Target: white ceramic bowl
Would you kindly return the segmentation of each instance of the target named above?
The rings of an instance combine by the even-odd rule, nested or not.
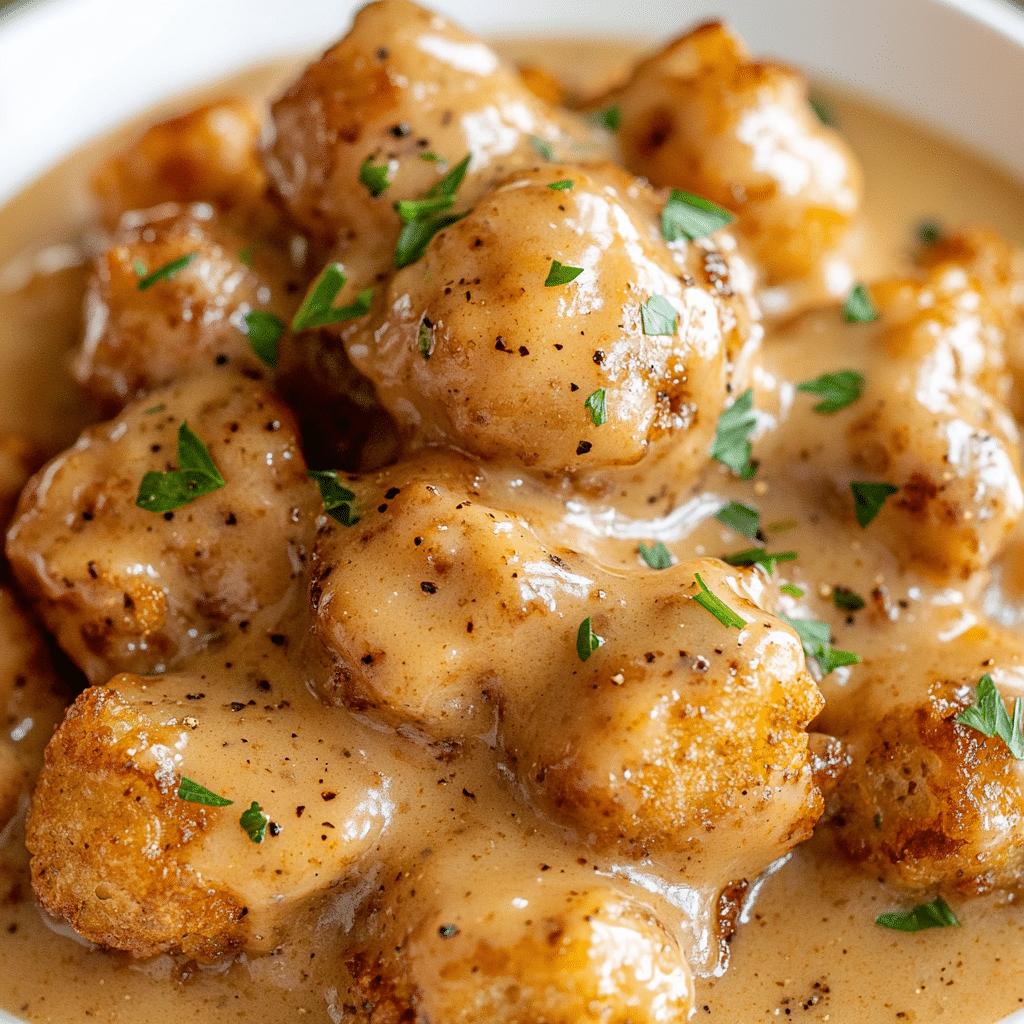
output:
[[[475,0],[434,0],[431,5],[483,35],[569,35],[611,39],[625,34],[663,38],[694,22],[717,15],[731,22],[755,52],[784,60],[941,131],[998,164],[1024,183],[1024,14],[1005,0],[730,0],[524,0],[491,6]],[[0,204],[78,145],[168,96],[257,62],[319,50],[343,32],[356,5],[350,0],[182,0],[166,3],[136,0],[35,0],[0,15]],[[1004,1023],[1024,1024],[1023,1010]],[[0,1024],[15,1024],[14,1019],[0,1011]]]

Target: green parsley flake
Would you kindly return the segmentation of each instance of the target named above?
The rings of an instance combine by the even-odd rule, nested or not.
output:
[[[853,288],[844,303],[842,310],[844,319],[851,323],[867,323],[875,321],[879,315],[878,311],[874,304],[870,293],[864,284],[858,283]]]
[[[359,517],[353,513],[353,504],[356,494],[338,482],[338,470],[307,470],[307,476],[315,481],[318,485],[325,508],[325,512],[343,526],[349,527],[358,523]]]
[[[813,406],[815,413],[830,414],[840,411],[856,401],[861,397],[865,383],[865,378],[861,373],[851,370],[842,370],[834,373],[828,373],[797,385],[797,391],[816,394],[824,400]]]
[[[248,809],[243,812],[239,819],[239,823],[252,842],[259,844],[264,841],[269,820],[257,802],[253,801]]]
[[[987,673],[981,677],[977,687],[977,705],[966,709],[954,719],[956,723],[970,727],[990,737],[996,736],[1004,742],[1016,760],[1024,760],[1024,732],[1021,725],[1024,720],[1024,700],[1020,696],[1015,700],[1013,718],[1011,722],[1004,700],[1000,695],[990,675]]]
[[[672,336],[676,331],[679,315],[675,307],[662,295],[653,295],[641,308],[641,319],[643,334],[650,336]]]
[[[621,108],[617,105],[613,105],[600,111],[595,112],[588,116],[588,121],[595,126],[602,127],[613,133],[618,133],[621,125]]]
[[[715,518],[723,524],[752,539],[758,538],[759,530],[759,512],[739,502],[731,502],[716,513]]]
[[[735,219],[733,214],[709,200],[674,188],[662,212],[661,223],[663,237],[670,242],[683,240],[690,241],[708,236],[717,230],[729,224]]]
[[[862,482],[854,482],[850,485],[854,500],[856,518],[862,528],[867,526],[878,514],[887,498],[899,491],[896,486],[886,483]]]
[[[440,163],[442,160],[437,154],[431,151],[418,153],[418,158],[426,162]]]
[[[662,570],[671,567],[673,563],[672,555],[667,548],[660,540],[649,547],[642,541],[639,545],[639,553],[641,557],[651,569]]]
[[[418,350],[424,359],[429,359],[432,353],[434,340],[433,331],[433,323],[428,317],[424,316],[421,320],[418,330],[418,337],[417,344]]]
[[[148,408],[144,410],[144,414],[152,414],[161,412],[166,410],[166,403],[162,403]]]
[[[591,414],[592,420],[595,426],[603,425],[607,420],[606,389],[600,388],[593,392],[586,400],[584,404]]]
[[[796,552],[791,551],[769,554],[764,547],[755,547],[731,554],[723,556],[722,560],[733,566],[742,567],[757,565],[764,569],[770,576],[778,563],[792,561],[798,557]]]
[[[465,217],[468,211],[454,213],[450,211],[469,166],[471,155],[467,154],[458,164],[453,167],[418,200],[404,200],[394,204],[403,224],[394,252],[393,262],[396,269],[400,269],[415,262],[423,256],[429,243],[437,233]]]
[[[276,367],[278,363],[278,344],[284,330],[284,323],[273,313],[266,310],[250,310],[244,316],[245,333],[255,354],[269,367]]]
[[[837,609],[848,611],[859,611],[865,607],[865,600],[858,594],[849,588],[842,586],[833,587],[832,596],[833,603]]]
[[[694,596],[694,600],[713,615],[721,623],[727,627],[741,629],[746,626],[746,621],[742,617],[723,602],[706,586],[699,573],[694,573],[694,579],[700,589],[699,593]]]
[[[139,260],[135,262],[134,267],[136,275],[141,277],[137,285],[137,291],[144,291],[160,281],[168,280],[191,263],[199,254],[193,252],[184,255],[168,263],[145,276],[141,276],[139,272],[141,266],[144,274],[144,267]]]
[[[861,662],[860,657],[854,653],[834,650],[831,646],[831,630],[827,623],[810,619],[791,619],[782,614],[782,619],[794,629],[798,636],[806,655],[817,660],[823,675],[828,675],[837,668]]]
[[[233,801],[218,795],[194,781],[182,776],[177,795],[180,800],[218,807],[232,805]]]
[[[442,938],[450,938],[459,934],[459,928],[454,924],[447,924],[439,927],[438,931]]]
[[[572,188],[574,184],[574,181],[570,179],[564,179],[547,184],[547,188],[558,191],[564,191]]]
[[[834,117],[829,106],[821,96],[815,93],[811,93],[808,98],[809,104],[821,124],[827,127],[835,127],[835,122]]]
[[[552,145],[548,142],[535,135],[531,135],[529,141],[537,153],[546,161],[550,162],[555,160],[555,153]]]
[[[938,927],[961,927],[960,922],[941,895],[931,902],[919,905],[908,911],[900,911],[882,914],[877,917],[875,923],[883,927],[905,932],[915,932]]]
[[[577,632],[576,645],[576,650],[581,661],[587,661],[593,652],[605,643],[605,639],[594,633],[592,629],[592,620],[589,616],[581,622]]]
[[[715,438],[711,453],[712,458],[723,463],[744,479],[750,479],[757,469],[751,462],[752,445],[749,438],[757,423],[757,418],[752,409],[753,397],[752,390],[748,388],[734,403],[719,416]]]
[[[137,277],[144,277],[146,273],[146,266],[144,262],[138,259],[133,262],[133,269]]]
[[[241,262],[250,269],[254,269],[254,247],[251,245],[247,245],[238,251],[238,257]]]
[[[321,272],[293,319],[292,330],[296,332],[312,328],[345,322],[364,315],[369,311],[373,294],[372,289],[365,289],[359,292],[354,301],[336,309],[333,304],[348,279],[340,263],[329,263]]]
[[[365,186],[373,198],[377,198],[390,187],[391,182],[388,176],[389,169],[388,164],[375,165],[373,156],[368,156],[361,164],[359,170],[359,182]]]
[[[178,435],[178,469],[165,472],[150,471],[145,474],[140,485],[136,501],[138,507],[154,513],[163,513],[183,507],[200,497],[225,486],[225,482],[213,461],[206,446],[188,427],[184,420],[180,425]]]
[[[572,282],[583,273],[584,268],[568,266],[563,264],[557,260],[552,260],[552,264],[544,284],[545,287],[551,287],[563,285]]]
[[[937,244],[943,237],[944,233],[942,227],[937,221],[931,220],[927,220],[918,224],[916,231],[916,236],[917,240],[921,245],[928,246]]]
[[[800,598],[804,596],[805,591],[799,587],[788,583],[780,586],[780,591],[795,598]]]

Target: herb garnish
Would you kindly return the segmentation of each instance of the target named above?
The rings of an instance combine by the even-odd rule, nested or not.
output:
[[[359,292],[355,300],[341,308],[335,308],[333,304],[347,280],[340,263],[329,263],[321,272],[293,319],[292,330],[296,332],[316,327],[345,322],[364,315],[369,311],[373,293],[373,289],[365,289]]]
[[[257,802],[253,801],[248,809],[243,812],[239,819],[239,823],[252,842],[261,844],[265,837],[269,820]]]
[[[758,511],[738,502],[731,502],[716,513],[715,518],[723,524],[752,539],[758,538],[759,530],[759,515]]]
[[[459,932],[459,928],[454,924],[446,924],[441,926],[440,926],[438,930],[441,937],[447,939],[456,936]]]
[[[597,426],[603,425],[607,420],[606,389],[601,388],[594,391],[585,401],[585,406],[590,412],[594,425]]]
[[[842,586],[835,586],[832,592],[832,600],[836,608],[846,611],[857,611],[865,608],[865,600],[858,594],[849,588]]]
[[[641,308],[641,319],[643,334],[650,336],[669,336],[675,333],[679,315],[677,309],[662,295],[652,295]]]
[[[269,367],[276,367],[278,362],[278,343],[284,331],[284,323],[273,313],[266,310],[251,310],[244,315],[245,333],[255,354]]]
[[[835,121],[831,110],[822,97],[812,92],[808,97],[808,102],[815,114],[821,124],[827,127],[835,127]]]
[[[990,737],[997,736],[1002,739],[1016,760],[1024,760],[1024,732],[1021,727],[1024,722],[1024,699],[1018,697],[1015,701],[1012,722],[990,674],[986,673],[981,678],[977,687],[977,705],[967,708],[955,718],[955,722],[975,729]]]
[[[254,269],[254,247],[251,245],[244,245],[238,252],[238,257],[241,262],[250,269]]]
[[[792,584],[785,584],[780,586],[780,591],[795,598],[800,598],[804,596],[805,591],[799,587]]]
[[[171,511],[189,504],[195,499],[225,486],[225,482],[213,461],[206,446],[189,428],[186,421],[181,422],[178,434],[178,469],[165,472],[149,471],[143,476],[136,500],[137,507],[156,513]]]
[[[417,347],[420,354],[426,359],[430,358],[433,346],[433,324],[425,315],[421,320],[418,330]]]
[[[856,518],[862,528],[867,526],[876,516],[887,498],[898,491],[898,487],[887,483],[863,482],[852,482],[850,486],[854,500]]]
[[[621,123],[621,108],[617,105],[613,105],[600,111],[595,112],[589,115],[587,119],[590,123],[596,126],[605,128],[612,133],[618,133]]]
[[[668,549],[660,540],[649,547],[641,541],[639,545],[639,553],[643,560],[653,569],[660,570],[668,568],[673,564],[672,556]]]
[[[919,905],[909,911],[901,911],[881,914],[876,919],[876,924],[891,929],[907,932],[915,932],[938,927],[959,927],[961,923],[941,895],[931,902]]]
[[[840,667],[861,662],[860,656],[850,652],[835,650],[831,647],[831,630],[827,623],[811,619],[792,619],[782,614],[782,619],[794,629],[798,636],[806,655],[813,658],[818,662],[824,676]]]
[[[722,560],[733,566],[742,567],[757,565],[763,568],[770,576],[778,563],[795,560],[798,556],[796,552],[791,551],[769,554],[764,547],[755,547],[731,554],[723,556]]]
[[[549,162],[554,161],[555,155],[552,145],[548,142],[535,135],[530,135],[529,141],[538,154],[545,160]]]
[[[377,198],[388,189],[391,183],[388,177],[388,164],[375,165],[373,156],[369,156],[360,164],[358,179],[368,190],[373,198]]]
[[[797,385],[796,390],[818,395],[824,400],[813,406],[813,411],[823,414],[832,414],[848,406],[860,398],[865,384],[865,378],[861,373],[851,370],[843,370],[833,373],[827,373]]]
[[[561,180],[550,183],[546,186],[550,189],[558,191],[564,191],[572,188],[574,184],[573,179],[561,179]]]
[[[713,615],[721,623],[727,627],[741,629],[746,626],[746,621],[737,613],[723,602],[706,586],[699,573],[694,573],[694,579],[700,588],[700,592],[694,596],[694,600]]]
[[[576,649],[581,662],[588,660],[592,653],[605,643],[605,639],[594,633],[592,629],[592,620],[590,615],[581,622],[577,632]]]
[[[842,311],[844,319],[852,323],[869,323],[877,319],[879,315],[878,311],[866,286],[858,282],[853,288],[844,303]]]
[[[919,223],[916,230],[916,236],[919,243],[926,246],[936,245],[943,238],[943,231],[941,225],[936,221],[930,220]]]
[[[669,199],[662,211],[661,224],[663,237],[670,242],[682,240],[690,241],[708,236],[733,221],[734,215],[720,206],[706,199],[678,189],[673,189]]]
[[[722,412],[719,416],[715,438],[711,453],[712,458],[723,463],[744,479],[750,479],[757,469],[751,462],[752,445],[749,438],[757,423],[756,415],[752,412],[753,394],[749,388],[735,400],[732,406]]]
[[[348,527],[357,524],[360,518],[353,513],[353,504],[356,494],[338,482],[338,470],[307,470],[307,476],[317,482],[325,508],[325,512],[341,524]]]
[[[470,163],[471,154],[467,154],[458,164],[453,167],[417,201],[401,201],[395,205],[403,224],[395,249],[393,261],[396,269],[400,269],[413,263],[423,256],[430,241],[440,231],[466,216],[468,211],[457,213],[448,212],[453,205]]]
[[[545,287],[550,287],[562,285],[572,282],[583,273],[584,268],[568,266],[563,264],[557,260],[552,260],[551,267],[544,283]]]
[[[234,801],[215,794],[205,787],[187,778],[182,776],[177,795],[180,800],[218,807],[231,805]]]
[[[167,280],[186,267],[197,257],[198,253],[192,252],[173,260],[147,275],[142,276],[145,272],[144,266],[137,260],[133,268],[137,276],[141,276],[137,285],[137,291],[145,291],[160,280]]]

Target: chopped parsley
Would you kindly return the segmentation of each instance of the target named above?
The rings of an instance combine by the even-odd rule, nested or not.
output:
[[[587,661],[593,652],[605,643],[605,639],[594,633],[592,629],[592,620],[590,615],[581,622],[577,632],[576,645],[577,653],[581,661]]]
[[[850,485],[854,500],[856,518],[861,527],[865,527],[876,517],[887,498],[899,491],[896,486],[886,483],[864,482],[854,482]]]
[[[905,932],[915,932],[938,927],[959,927],[961,923],[941,895],[934,900],[914,907],[911,911],[900,911],[881,914],[876,919],[876,924],[887,928]]]
[[[865,379],[861,373],[851,370],[843,370],[833,373],[827,373],[797,385],[797,390],[818,395],[823,400],[812,407],[815,412],[823,414],[832,414],[845,408],[859,399],[863,391]]]
[[[555,160],[555,153],[552,145],[548,142],[535,135],[530,135],[529,141],[537,153],[546,161],[550,162]]]
[[[440,926],[438,930],[441,937],[447,939],[456,936],[459,932],[459,928],[454,924],[446,924],[441,926]]]
[[[739,502],[731,502],[716,513],[715,518],[723,524],[752,539],[757,539],[759,531],[759,512]]]
[[[255,354],[269,367],[276,367],[278,362],[278,344],[284,330],[284,323],[273,313],[266,310],[250,310],[244,316],[245,333]]]
[[[819,94],[811,93],[808,97],[808,101],[811,108],[821,124],[827,127],[835,127],[835,122],[834,117],[830,108],[824,99]]]
[[[604,109],[593,113],[588,117],[588,121],[596,126],[604,128],[613,133],[618,133],[621,125],[621,108],[617,105],[612,105]]]
[[[678,312],[664,296],[653,294],[641,308],[641,319],[643,334],[650,336],[669,336],[675,333],[678,321]]]
[[[225,482],[213,461],[206,446],[188,427],[184,420],[180,425],[178,435],[178,469],[165,472],[148,472],[143,476],[136,500],[137,507],[156,513],[163,513],[183,507],[200,497],[225,486]]]
[[[425,315],[421,320],[418,330],[417,349],[424,359],[429,359],[433,348],[433,324]]]
[[[706,586],[699,573],[694,573],[694,579],[700,589],[699,593],[694,596],[694,600],[713,615],[721,623],[727,627],[741,629],[746,626],[746,622],[742,617],[723,602]]]
[[[353,504],[356,494],[338,482],[338,470],[307,470],[307,476],[317,482],[326,513],[344,526],[353,526],[359,521],[359,517],[353,513]]]
[[[214,793],[205,787],[187,778],[182,776],[177,795],[180,800],[218,807],[232,805],[233,801]]]
[[[642,541],[639,545],[639,554],[649,567],[658,570],[669,568],[673,563],[672,555],[667,548],[660,540],[649,547]]]
[[[981,677],[977,687],[977,705],[966,709],[956,717],[955,722],[972,728],[990,737],[996,736],[1002,740],[1016,760],[1024,760],[1024,732],[1021,727],[1024,722],[1024,699],[1018,697],[1015,701],[1012,722],[1007,711],[1006,706],[990,675],[987,673]]]
[[[749,388],[736,399],[734,403],[719,416],[715,438],[711,453],[712,458],[726,465],[743,479],[750,479],[757,469],[751,462],[752,445],[749,438],[756,426],[757,419],[752,410],[753,395]]]
[[[784,584],[779,587],[781,592],[795,598],[800,598],[804,596],[805,591],[796,585],[790,584]]]
[[[869,323],[877,319],[879,315],[878,311],[866,286],[860,283],[856,283],[844,303],[842,310],[843,316],[846,321],[853,323]]]
[[[544,282],[545,287],[552,287],[566,284],[573,281],[583,273],[584,268],[568,266],[563,264],[557,260],[553,260],[548,275]]]
[[[246,245],[241,248],[238,253],[238,257],[241,262],[250,269],[254,269],[254,249],[252,245]]]
[[[661,224],[663,237],[670,242],[683,240],[690,241],[707,236],[734,221],[734,215],[711,201],[681,190],[673,189],[669,199],[662,211]]]
[[[199,254],[194,252],[184,255],[145,275],[145,267],[140,261],[136,261],[133,268],[140,278],[137,285],[137,291],[144,291],[160,281],[168,280],[191,263]]]
[[[763,568],[770,576],[778,563],[792,561],[798,557],[796,552],[791,551],[769,554],[764,547],[755,547],[731,554],[723,556],[722,560],[731,565],[739,567],[745,567],[757,565]]]
[[[550,189],[557,191],[564,191],[572,188],[574,184],[573,179],[561,179],[561,180],[550,183],[546,186]]]
[[[937,244],[943,237],[944,233],[942,227],[937,221],[931,220],[927,220],[918,224],[916,231],[917,241],[922,245],[929,246]]]
[[[269,820],[257,802],[253,801],[248,809],[243,812],[239,819],[239,823],[252,842],[259,844],[264,841]]]
[[[359,170],[359,182],[365,186],[373,198],[377,198],[390,187],[391,182],[388,176],[388,164],[375,164],[373,156],[369,156],[361,164]]]
[[[859,611],[865,607],[865,600],[858,594],[849,588],[842,586],[833,587],[832,596],[833,603],[837,609],[848,611]]]
[[[466,212],[455,213],[450,212],[469,165],[472,154],[468,154],[453,167],[417,201],[401,201],[395,205],[403,224],[394,252],[393,262],[396,269],[400,269],[415,262],[423,256],[430,241],[440,231],[466,216]]]
[[[827,623],[811,619],[791,619],[782,614],[782,619],[796,631],[806,655],[817,660],[823,675],[828,675],[837,668],[861,662],[860,657],[852,652],[834,650],[831,646],[831,630]]]
[[[606,389],[601,388],[594,391],[586,400],[584,404],[591,414],[592,420],[595,426],[603,425],[607,420]]]
[[[369,311],[373,293],[372,289],[365,289],[359,292],[354,301],[337,309],[333,304],[347,280],[340,263],[329,263],[321,272],[293,319],[292,330],[296,332],[312,328],[345,322],[364,315]]]

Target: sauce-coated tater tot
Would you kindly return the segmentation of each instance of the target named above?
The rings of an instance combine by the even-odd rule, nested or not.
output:
[[[163,389],[127,408],[116,420],[86,430],[75,446],[42,468],[25,491],[8,537],[8,554],[15,576],[62,647],[94,683],[104,681],[117,671],[160,671],[245,629],[268,629],[305,590],[305,561],[321,503],[315,486],[307,477],[290,411],[254,383],[215,374]],[[152,511],[136,504],[145,473],[181,472],[181,427],[186,421],[222,476],[225,484],[174,510]]]

